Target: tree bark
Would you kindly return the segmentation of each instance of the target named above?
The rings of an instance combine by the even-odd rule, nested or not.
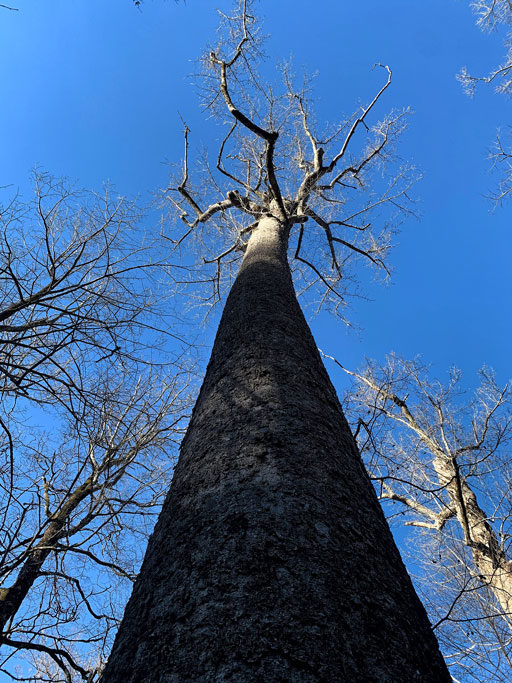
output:
[[[425,613],[406,572],[309,329],[295,296],[287,259],[288,226],[269,216],[262,219],[252,235],[238,276],[228,297],[205,378],[182,448],[174,478],[102,679],[103,683],[156,682],[288,681],[433,682],[451,681]]]

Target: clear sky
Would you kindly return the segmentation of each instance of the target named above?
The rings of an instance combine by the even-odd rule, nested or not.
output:
[[[462,368],[470,385],[475,379],[473,372],[484,363],[494,367],[503,383],[510,375],[511,316],[510,203],[494,211],[485,195],[496,183],[486,157],[497,127],[510,124],[510,102],[484,87],[473,100],[464,95],[455,75],[465,65],[473,72],[484,73],[503,57],[500,39],[480,33],[466,1],[458,0],[361,0],[355,3],[336,0],[260,0],[271,64],[294,55],[295,64],[317,72],[317,120],[335,121],[372,96],[382,76],[370,70],[375,61],[391,65],[394,80],[380,106],[379,117],[392,108],[411,107],[415,113],[399,151],[422,171],[424,177],[415,190],[422,219],[405,223],[391,258],[394,271],[391,285],[370,287],[369,301],[354,301],[351,317],[361,331],[349,331],[325,315],[311,321],[319,346],[353,369],[367,356],[381,360],[392,350],[409,357],[419,354],[442,376],[451,364]],[[141,12],[128,0],[11,0],[20,11],[0,10],[0,63],[2,90],[0,113],[0,185],[10,185],[27,193],[30,171],[36,164],[56,175],[66,175],[85,187],[98,188],[108,178],[122,194],[145,196],[167,185],[168,163],[182,156],[182,126],[177,111],[186,119],[196,140],[211,143],[218,134],[199,109],[197,94],[188,76],[195,70],[194,63],[216,28],[215,6],[230,7],[229,2],[146,0]]]

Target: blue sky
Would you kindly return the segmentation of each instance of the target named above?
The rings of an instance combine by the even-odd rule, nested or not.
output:
[[[506,128],[510,102],[484,87],[473,100],[464,95],[455,77],[462,66],[483,74],[503,57],[500,38],[483,34],[477,29],[467,3],[460,0],[362,0],[358,3],[318,0],[313,6],[310,0],[262,0],[259,9],[268,35],[269,66],[292,55],[297,66],[318,72],[316,106],[318,120],[335,121],[372,96],[380,80],[370,67],[379,61],[393,68],[393,83],[382,102],[379,117],[392,108],[411,107],[415,113],[398,152],[421,170],[424,177],[415,190],[422,219],[404,224],[391,260],[394,271],[391,285],[368,288],[369,301],[354,300],[351,318],[361,331],[349,331],[325,314],[312,320],[312,328],[320,347],[354,369],[368,356],[381,360],[391,350],[410,357],[420,353],[441,377],[451,364],[462,367],[469,385],[476,381],[474,373],[484,362],[496,369],[500,382],[508,380],[511,326],[510,204],[493,211],[485,195],[498,181],[490,173],[486,155],[498,127]],[[0,182],[29,193],[28,177],[35,165],[76,180],[82,186],[97,188],[110,179],[122,194],[146,196],[167,184],[168,162],[180,161],[182,153],[182,127],[177,111],[185,118],[197,141],[213,142],[217,135],[212,121],[203,116],[189,74],[216,26],[215,4],[228,9],[229,2],[147,0],[140,12],[127,0],[18,0],[19,11],[0,13],[0,64],[2,84]],[[212,340],[212,330],[207,330],[205,340]]]

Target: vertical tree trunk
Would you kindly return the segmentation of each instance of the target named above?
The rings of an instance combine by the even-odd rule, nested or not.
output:
[[[103,682],[278,681],[442,682],[451,681],[427,619],[400,558],[305,319],[296,300],[286,256],[288,228],[274,218],[266,216],[252,234],[239,275],[227,301],[203,385],[182,448],[171,489],[160,516],[103,677]]]

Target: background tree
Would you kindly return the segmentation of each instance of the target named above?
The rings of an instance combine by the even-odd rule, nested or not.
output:
[[[425,615],[402,564],[295,295],[288,260],[297,265],[296,280],[302,282],[308,272],[307,288],[339,311],[347,262],[354,256],[383,269],[387,240],[373,230],[370,216],[379,210],[400,208],[407,200],[408,176],[399,170],[379,196],[366,191],[372,171],[380,171],[388,155],[389,145],[403,125],[403,113],[370,125],[374,107],[391,82],[391,72],[384,66],[385,82],[375,96],[347,122],[322,136],[314,128],[305,89],[295,90],[287,72],[282,97],[256,75],[255,64],[260,45],[252,9],[244,0],[232,17],[223,16],[223,41],[205,55],[207,104],[228,125],[212,166],[203,158],[204,177],[193,186],[189,174],[189,131],[186,126],[183,173],[168,195],[187,228],[176,244],[192,236],[206,249],[205,265],[213,265],[213,298],[218,296],[224,271],[244,256],[224,310],[208,369],[182,448],[175,475],[102,679],[108,681],[212,680],[450,680]]]
[[[498,66],[493,68],[487,76],[476,76],[468,72],[468,68],[464,67],[458,77],[468,95],[473,96],[478,85],[483,84],[494,84],[497,93],[508,95],[512,92],[512,40],[510,30],[512,23],[512,3],[508,0],[473,0],[470,4],[477,18],[477,24],[483,31],[491,32],[503,30],[507,31],[504,40],[506,52],[503,62]],[[501,172],[501,179],[497,189],[491,196],[496,202],[500,202],[507,198],[512,191],[512,153],[510,149],[510,142],[508,133],[504,136],[498,129],[495,146],[490,155],[495,167],[499,168]]]
[[[1,208],[0,279],[0,452],[0,574],[1,674],[15,680],[52,680],[95,680],[109,649],[128,589],[140,561],[140,552],[172,470],[174,448],[186,410],[186,374],[168,350],[171,320],[167,293],[173,281],[157,237],[144,238],[138,226],[140,214],[135,205],[106,190],[103,195],[78,191],[46,174],[36,174],[33,200],[25,201],[17,195]]]
[[[469,94],[473,94],[478,84],[494,84],[498,93],[509,94],[512,86],[512,44],[508,35],[505,39],[506,54],[503,62],[497,67],[493,68],[487,76],[475,76],[469,73],[467,67],[463,69],[459,77]],[[512,3],[508,0],[471,0],[470,5],[476,17],[476,23],[483,31],[490,32],[497,31],[512,24]]]
[[[461,373],[452,369],[447,385],[429,378],[428,368],[416,360],[411,362],[391,354],[384,367],[370,360],[362,372],[350,373],[355,384],[346,404],[346,410],[357,425],[358,442],[367,468],[390,519],[398,525],[414,527],[409,553],[412,566],[417,567],[417,579],[454,679],[462,681],[509,681],[512,675],[512,607],[511,516],[512,512],[510,446],[512,438],[511,392],[509,387],[499,388],[490,370],[485,368],[480,371],[481,384],[469,400],[461,385]]]

